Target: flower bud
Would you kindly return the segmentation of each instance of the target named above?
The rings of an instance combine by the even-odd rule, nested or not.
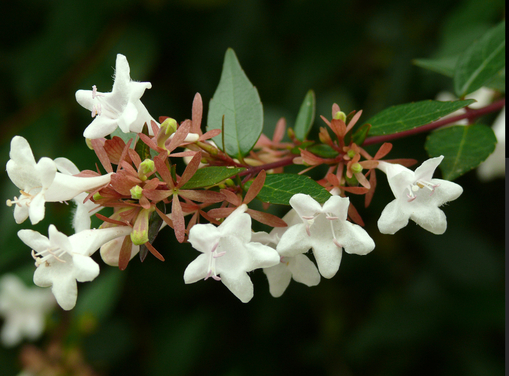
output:
[[[130,235],[132,241],[134,245],[141,245],[149,241],[148,235],[149,225],[149,220],[150,214],[156,209],[152,208],[146,209],[141,209],[137,216],[134,224],[133,229]]]
[[[346,114],[344,112],[340,111],[339,111],[334,115],[334,119],[338,120],[342,120],[344,123],[346,119]]]
[[[352,164],[351,168],[354,173],[358,173],[362,171],[363,169],[362,165],[359,164],[359,163],[356,163]]]
[[[142,194],[143,188],[138,185],[137,185],[130,189],[131,194],[131,198],[139,200],[142,196]]]
[[[165,148],[165,144],[166,140],[168,140],[171,135],[176,132],[178,125],[178,124],[175,119],[169,118],[168,118],[160,125],[160,130],[157,137],[157,145],[162,148]]]
[[[138,177],[143,181],[147,180],[147,177],[155,171],[155,165],[153,161],[149,159],[145,159],[144,161],[140,163],[138,170]]]
[[[347,153],[347,155],[350,159],[354,158],[354,157],[356,154],[355,150],[351,149],[349,149]]]

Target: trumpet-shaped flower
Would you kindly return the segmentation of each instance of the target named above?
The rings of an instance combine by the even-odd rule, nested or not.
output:
[[[49,238],[48,238],[33,230],[19,230],[18,235],[23,242],[33,249],[32,253],[37,268],[34,274],[34,283],[41,287],[52,287],[52,291],[59,305],[65,310],[70,310],[75,306],[77,298],[77,281],[82,282],[92,281],[99,273],[99,266],[90,256],[105,243],[113,239],[129,235],[133,228],[126,226],[114,227],[103,229],[94,229],[82,231],[69,237],[58,231],[54,225],[50,225],[48,230]]]
[[[132,132],[141,133],[144,123],[148,125],[149,131],[151,131],[150,123],[154,120],[150,115],[140,99],[146,89],[151,89],[151,83],[147,82],[136,82],[131,80],[130,75],[130,70],[128,62],[124,55],[118,54],[116,60],[115,77],[113,87],[111,92],[107,93],[98,92],[94,84],[93,90],[78,90],[76,93],[76,100],[82,106],[91,111],[94,121],[84,130],[84,137],[92,139],[101,138],[111,134],[118,127],[125,133]]]
[[[36,224],[44,218],[45,212],[45,202],[58,202],[70,200],[82,193],[108,184],[111,179],[110,175],[105,175],[93,177],[77,177],[57,172],[57,164],[52,160],[43,156],[36,164],[32,150],[27,140],[20,136],[15,136],[11,142],[10,159],[6,164],[7,173],[12,182],[20,189],[21,197],[6,201],[8,206],[15,205],[14,212],[14,217],[17,223],[21,223],[29,217],[32,224]]]
[[[455,183],[440,179],[433,179],[432,175],[444,157],[440,156],[426,161],[414,171],[401,165],[380,161],[378,168],[386,173],[390,187],[395,197],[384,209],[378,221],[379,231],[386,234],[393,234],[407,225],[409,218],[425,229],[435,234],[443,234],[447,226],[446,216],[443,211],[438,208],[442,205],[459,197],[463,191],[462,187]]]
[[[255,269],[273,266],[280,262],[280,258],[277,252],[272,248],[256,242],[251,242],[251,218],[246,212],[247,206],[243,204],[230,214],[224,222],[217,227],[211,224],[198,224],[193,226],[190,231],[189,240],[193,247],[202,253],[185,269],[184,278],[186,284],[197,282],[198,280],[212,278],[223,283],[232,293],[245,303],[252,299],[254,292],[253,285],[247,273]]]
[[[288,256],[284,257],[280,257],[280,263],[271,267],[265,268],[263,270],[267,277],[269,284],[269,291],[273,297],[280,297],[289,285],[292,278],[296,281],[304,284],[310,287],[318,285],[320,281],[320,275],[316,266],[305,254],[298,254],[292,257]],[[263,244],[277,246],[281,237],[289,227],[276,227],[269,234],[264,232],[257,232],[252,235],[252,240]],[[293,208],[282,219],[290,226],[301,222],[301,219]]]
[[[2,344],[8,347],[18,345],[24,337],[30,340],[35,340],[43,333],[45,322],[45,315],[55,306],[55,300],[50,291],[36,287],[29,288],[22,282],[20,278],[13,274],[5,274],[0,280],[0,316],[4,317],[4,322],[0,336]]]
[[[374,242],[364,229],[347,221],[347,215],[349,204],[349,198],[337,196],[330,197],[323,207],[309,195],[297,194],[290,199],[290,203],[303,222],[292,226],[283,234],[277,246],[277,250],[282,257],[290,257],[307,252],[311,247],[320,273],[324,278],[332,278],[339,269],[343,249],[348,253],[364,255],[372,251],[375,246]]]

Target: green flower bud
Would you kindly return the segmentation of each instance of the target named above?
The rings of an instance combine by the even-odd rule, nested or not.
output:
[[[178,124],[175,119],[169,118],[167,118],[161,125],[160,127],[161,129],[158,134],[157,139],[157,145],[162,148],[165,148],[165,143],[172,134],[176,132],[178,125]]]
[[[148,235],[149,225],[149,218],[151,213],[156,209],[151,208],[149,209],[141,209],[136,218],[133,228],[133,230],[130,235],[133,244],[137,245],[141,245],[149,241]]]
[[[99,200],[103,198],[98,191],[97,193],[95,193],[92,197],[95,201]]]
[[[334,115],[334,119],[338,120],[342,120],[344,123],[346,119],[346,114],[344,112],[340,111],[339,111]]]
[[[138,169],[138,177],[143,181],[145,181],[150,174],[155,171],[155,165],[153,161],[149,159],[145,159],[144,161],[140,163],[140,165]]]
[[[359,163],[355,163],[353,164],[352,164],[351,168],[354,173],[358,173],[362,171],[363,169],[363,168]]]
[[[352,149],[348,150],[347,155],[351,160],[356,154],[357,153],[353,150]]]
[[[131,197],[131,198],[139,200],[142,197],[142,193],[143,189],[139,186],[137,185],[130,189]]]

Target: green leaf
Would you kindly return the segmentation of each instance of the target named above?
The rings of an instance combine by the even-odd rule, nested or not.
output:
[[[371,124],[367,123],[358,128],[354,134],[353,133],[352,140],[353,142],[358,145],[362,145],[368,134],[371,128]]]
[[[459,58],[456,67],[454,79],[455,91],[459,98],[478,89],[494,79],[505,67],[505,21],[490,30],[480,39],[469,47]]]
[[[412,129],[432,122],[459,109],[471,104],[476,100],[468,99],[470,100],[445,102],[429,100],[405,104],[394,106],[384,110],[373,117],[366,122],[372,125],[369,132],[370,136],[392,134]]]
[[[444,179],[453,180],[476,167],[485,160],[494,151],[497,141],[496,137],[490,126],[474,124],[469,126],[454,126],[441,129],[433,132],[428,136],[425,147],[431,157],[436,157],[442,155],[445,157],[440,166]]]
[[[456,65],[458,60],[458,56],[454,56],[450,57],[446,57],[438,59],[415,59],[412,61],[414,65],[418,66],[422,68],[430,70],[452,78],[454,75]]]
[[[205,167],[197,170],[195,174],[191,178],[181,189],[193,189],[207,187],[215,185],[223,181],[224,180],[233,176],[246,169],[244,168],[233,168],[222,166],[213,166],[209,167]]]
[[[314,145],[306,149],[309,151],[314,154],[323,158],[335,158],[339,153],[334,149],[330,146],[326,144],[317,144],[319,145]]]
[[[257,197],[259,199],[264,202],[275,204],[289,205],[289,201],[292,196],[298,193],[308,194],[320,203],[324,203],[330,197],[330,193],[316,182],[310,178],[304,175],[291,174],[285,173],[281,173],[279,174],[267,175],[264,185]]]
[[[304,141],[306,138],[311,128],[314,121],[316,107],[316,103],[315,94],[313,90],[309,90],[307,93],[301,106],[296,120],[294,129],[297,139]]]
[[[263,109],[257,89],[253,86],[242,69],[233,50],[229,48],[226,53],[220,82],[210,102],[207,124],[207,130],[222,129],[222,120],[224,114],[224,134],[215,137],[214,142],[222,148],[222,138],[224,135],[224,151],[229,155],[236,158],[245,156],[253,147],[261,134],[263,126]]]

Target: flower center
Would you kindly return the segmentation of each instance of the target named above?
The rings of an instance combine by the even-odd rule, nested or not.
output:
[[[94,101],[94,105],[91,114],[92,118],[98,115],[100,116],[103,115],[109,118],[113,119],[119,116],[120,113],[122,112],[121,109],[115,108],[113,100],[105,100],[105,94],[97,91],[96,85],[93,85],[92,90],[92,98]]]
[[[20,190],[21,195],[18,199],[15,195],[14,200],[9,200],[11,199],[6,200],[6,204],[9,208],[10,207],[15,204],[21,207],[25,206],[29,207],[32,200],[35,196],[23,191],[24,190]],[[32,190],[41,187],[36,187],[31,189]]]
[[[416,199],[416,193],[420,191],[423,187],[431,191],[430,196],[434,193],[435,189],[441,185],[439,184],[434,184],[430,182],[422,180],[418,180],[413,184],[407,187],[409,192],[407,195],[408,199],[408,203]]]
[[[226,254],[226,252],[217,252],[217,247],[218,249],[219,241],[213,248],[209,255],[208,272],[204,280],[206,280],[210,277],[217,281],[219,281],[222,279],[217,275],[216,268],[216,259]]]

